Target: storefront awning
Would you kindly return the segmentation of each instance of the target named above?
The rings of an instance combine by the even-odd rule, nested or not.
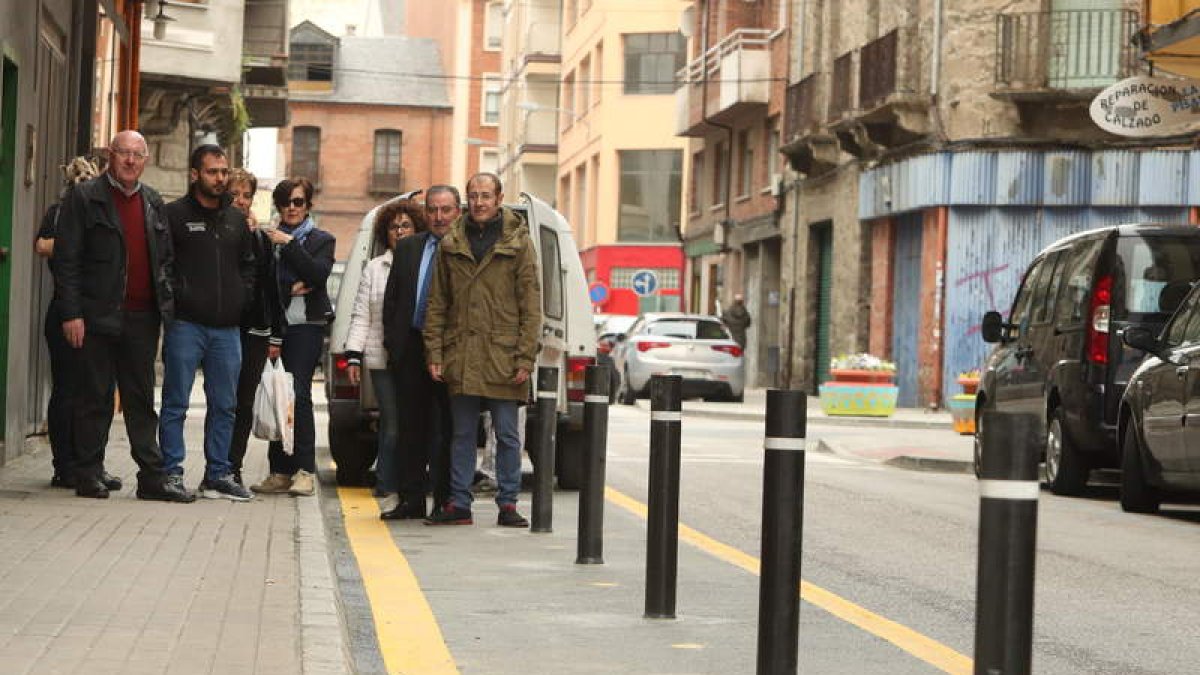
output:
[[[1200,0],[1145,0],[1145,26],[1137,37],[1146,59],[1154,63],[1155,70],[1191,78],[1200,78]]]

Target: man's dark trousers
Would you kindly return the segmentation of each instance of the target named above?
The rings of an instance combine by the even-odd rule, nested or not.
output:
[[[122,313],[121,335],[105,335],[85,330],[85,339],[79,355],[82,372],[79,378],[80,393],[76,398],[75,425],[76,444],[74,474],[81,480],[93,479],[99,480],[104,469],[105,447],[114,412],[113,387],[114,377],[121,396],[123,415],[133,457],[139,468],[139,480],[160,480],[163,469],[163,459],[156,440],[158,419],[154,406],[154,365],[160,334],[160,317],[156,311]]]
[[[413,329],[403,351],[391,367],[397,382],[400,432],[399,448],[400,492],[406,503],[423,505],[426,489],[426,468],[428,465],[435,509],[444,504],[449,497],[449,465],[447,447],[452,431],[449,415],[449,397],[444,383],[434,382],[428,372],[423,342],[420,331]]]

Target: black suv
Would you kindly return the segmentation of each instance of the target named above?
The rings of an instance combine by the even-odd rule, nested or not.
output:
[[[987,360],[976,403],[975,465],[977,476],[984,452],[1014,452],[1013,444],[1044,453],[1046,484],[1057,495],[1079,494],[1084,489],[1091,469],[1118,466],[1117,423],[1120,402],[1130,376],[1144,355],[1124,345],[1119,336],[1127,326],[1135,324],[1159,330],[1200,275],[1200,227],[1158,225],[1125,225],[1091,230],[1059,240],[1040,253],[1027,269],[1006,321],[998,312],[985,313],[982,326],[983,340],[997,345]],[[981,446],[983,411],[1034,414],[1041,424],[1024,437],[996,449]]]

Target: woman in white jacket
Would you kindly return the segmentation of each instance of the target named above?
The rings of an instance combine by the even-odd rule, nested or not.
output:
[[[419,204],[408,199],[384,204],[379,210],[373,228],[373,238],[377,245],[386,249],[384,253],[370,260],[364,269],[353,305],[349,333],[346,343],[346,352],[349,362],[348,374],[352,383],[358,385],[361,380],[361,369],[365,366],[370,372],[372,385],[379,407],[378,447],[376,468],[378,493],[382,493],[381,513],[387,513],[399,506],[398,417],[398,402],[394,379],[387,366],[387,356],[383,343],[382,312],[386,287],[396,243],[401,238],[426,229],[425,216]]]

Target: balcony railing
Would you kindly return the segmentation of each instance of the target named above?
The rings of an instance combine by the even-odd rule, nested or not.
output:
[[[1137,72],[1137,48],[1130,42],[1138,27],[1138,15],[1134,10],[1072,10],[999,14],[997,20],[995,82],[999,90],[1020,91],[1088,89],[1100,88]]]
[[[786,95],[785,127],[784,132],[786,142],[809,133],[822,122],[819,106],[822,86],[826,73],[814,73],[787,88]]]
[[[547,107],[546,109],[527,110],[521,135],[517,140],[517,146],[555,146],[558,141],[558,128],[559,112],[556,108]],[[569,120],[570,116],[564,113],[563,117]]]
[[[769,49],[771,31],[767,29],[758,29],[742,28],[733,31],[702,55],[694,59],[676,74],[682,83],[698,84],[703,80],[706,71],[710,79],[719,72],[724,58],[739,52],[752,51],[765,51]]]
[[[376,194],[396,194],[401,193],[402,171],[372,171],[370,181],[370,192]]]
[[[856,53],[852,50],[834,60],[830,89],[830,97],[828,111],[828,118],[831,122],[841,118],[843,114],[855,108],[854,94],[855,92],[853,79],[855,73],[854,62]]]
[[[526,56],[536,55],[547,56],[560,56],[561,50],[560,27],[558,23],[532,23],[527,28],[524,37],[524,44],[521,50]]]
[[[916,38],[916,30],[912,27],[897,28],[862,47],[860,55],[858,91],[859,95],[858,108],[868,111],[884,104],[894,94],[916,94],[919,82],[918,56],[920,51]]]

